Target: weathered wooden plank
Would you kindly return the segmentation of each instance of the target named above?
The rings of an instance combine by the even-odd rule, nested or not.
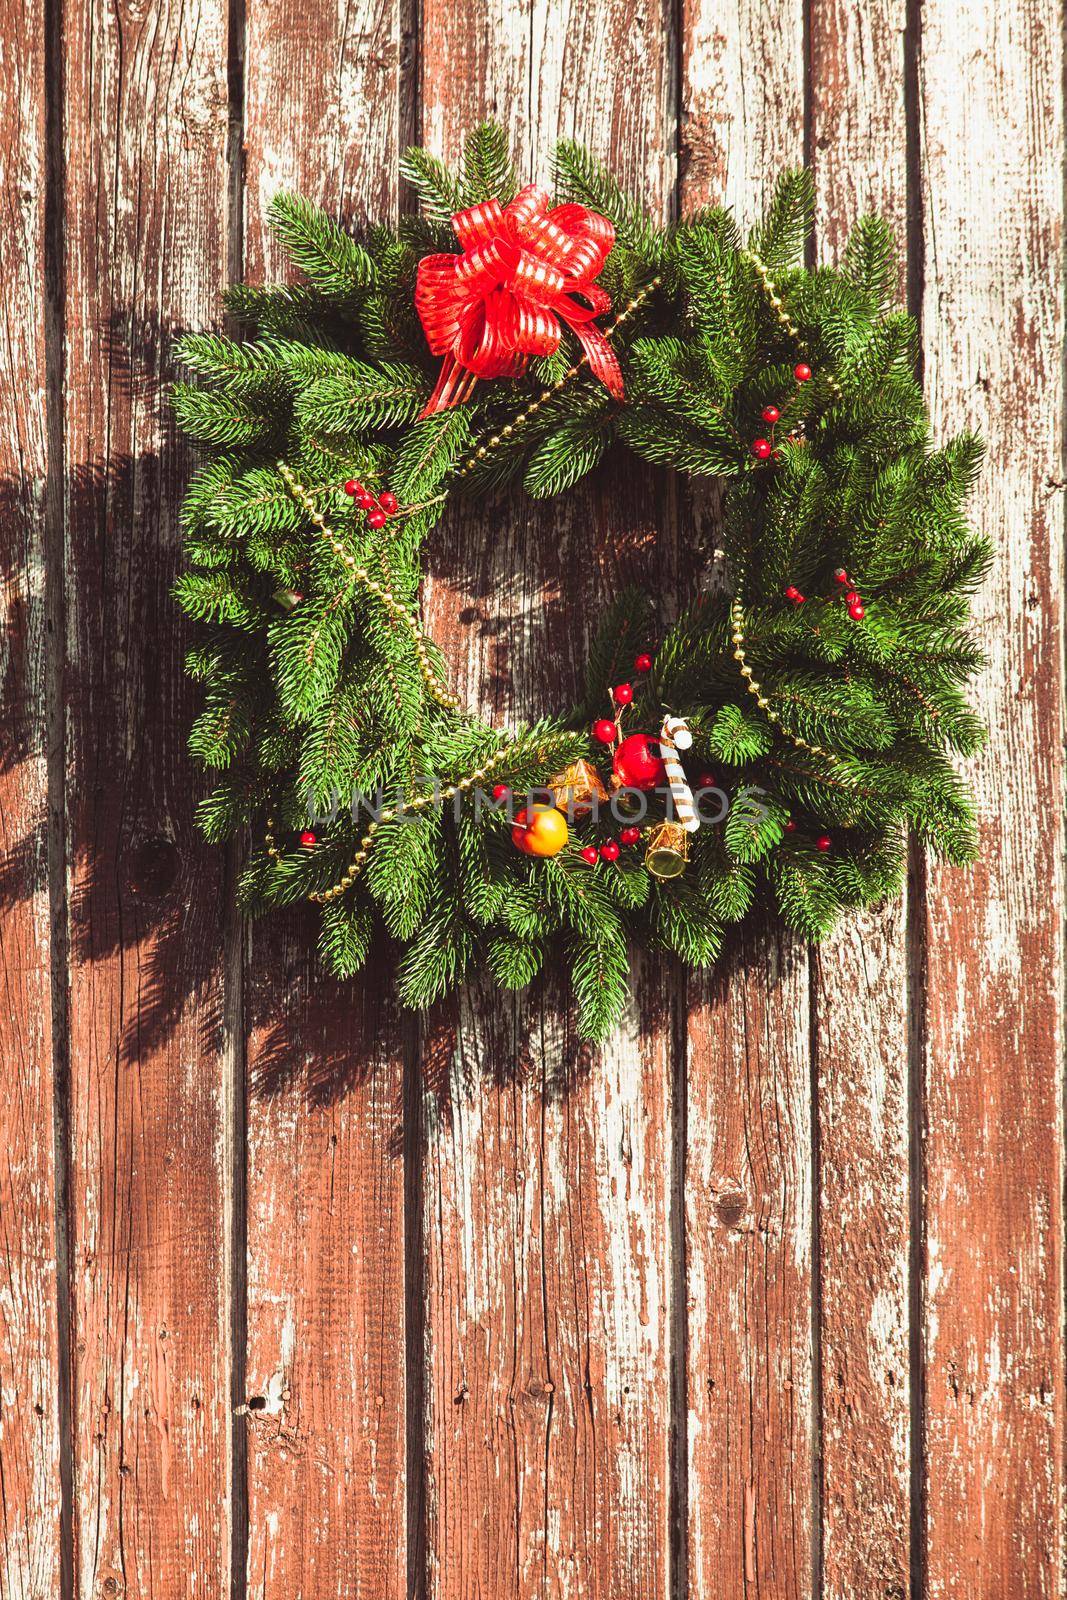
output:
[[[0,1052],[6,1080],[0,1120],[4,1160],[0,1178],[0,1448],[0,1597],[16,1600],[59,1593],[61,1571],[57,1288],[47,829],[45,517],[48,446],[45,427],[46,315],[44,212],[46,174],[43,6],[7,0],[0,7],[3,77],[0,93],[0,191],[4,195],[5,311],[0,345],[0,505],[3,521],[4,628],[0,643],[3,716],[0,728]]]
[[[187,459],[170,445],[161,384],[171,375],[169,344],[173,325],[205,321],[225,265],[226,5],[209,0],[178,10],[73,0],[64,10],[64,60],[67,532],[68,871],[70,890],[71,1215],[76,1593],[83,1595],[228,1596],[230,1583],[229,1301],[226,1238],[229,1159],[221,1023],[220,861],[197,839],[184,738],[192,708],[170,590],[177,566],[176,512]]]
[[[975,425],[988,440],[990,462],[975,498],[973,513],[994,539],[997,560],[978,601],[988,662],[979,694],[993,737],[976,773],[981,803],[981,859],[973,872],[931,871],[927,920],[925,1392],[925,1591],[936,1599],[1062,1596],[1064,1580],[1063,1163],[1062,1094],[1063,720],[1063,206],[1062,7],[1051,0],[1001,0],[968,14],[967,28],[947,0],[927,0],[922,11],[920,106],[923,137],[924,335],[927,381],[939,437]]]
[[[328,979],[314,954],[316,916],[308,914],[257,927],[252,944],[247,1006],[248,1070],[247,1388],[264,1409],[249,1412],[249,1596],[386,1600],[406,1594],[403,1032],[390,1000],[391,975],[383,964],[347,986]],[[265,209],[280,187],[297,188],[349,220],[395,216],[398,190],[401,25],[395,3],[308,7],[295,0],[252,0],[246,14],[246,276],[251,282],[280,271],[282,263],[264,228]]]
[[[726,952],[714,974],[689,984],[685,1183],[685,1254],[687,1281],[688,1505],[688,1582],[692,1593],[787,1595],[796,1600],[811,1594],[813,1562],[813,1224],[809,1031],[809,964],[802,941],[756,929]],[[691,3],[683,7],[683,207],[725,199],[745,225],[756,217],[782,167],[800,162],[804,153],[804,17],[799,2],[776,10],[772,27],[760,7],[742,5],[726,11]]]
[[[652,967],[639,976],[637,1003],[616,1038],[600,1052],[580,1048],[553,984],[514,1004],[474,988],[455,1017],[437,1019],[423,1049],[427,1587],[433,1596],[663,1596],[668,1583],[670,1061],[663,974]],[[456,684],[470,703],[497,720],[546,714],[568,702],[580,680],[588,637],[604,598],[628,577],[670,594],[674,580],[673,532],[667,496],[646,481],[602,482],[545,509],[509,498],[506,539],[494,517],[456,516],[432,553],[424,609],[435,637],[448,642]],[[464,134],[486,115],[505,120],[523,179],[547,179],[552,144],[564,134],[587,140],[660,209],[670,198],[668,98],[673,47],[664,10],[603,0],[582,8],[503,6],[486,33],[471,28],[468,7],[433,0],[423,11],[421,92],[423,137],[439,153],[454,159]]]
[[[909,1023],[907,906],[903,900],[883,910],[850,919],[814,955],[813,984],[818,1170],[818,1417],[821,1487],[820,1566],[826,1595],[905,1595],[909,1588],[910,1537],[909,1216]],[[811,116],[809,143],[817,200],[816,251],[819,262],[839,259],[848,231],[860,215],[874,210],[894,224],[901,249],[899,287],[906,285],[907,165],[904,54],[905,0],[882,0],[859,8],[839,0],[817,0],[810,12]]]
[[[875,1594],[906,1596],[909,1587],[911,1410],[909,1245],[910,1237],[907,911],[903,900],[888,910],[857,917],[820,947],[814,961],[818,1133],[819,1393],[818,1423],[821,1448],[821,1561],[826,1595]]]

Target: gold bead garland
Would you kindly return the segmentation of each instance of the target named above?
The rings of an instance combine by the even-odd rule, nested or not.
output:
[[[383,810],[379,817],[369,823],[345,872],[333,885],[323,891],[310,891],[307,896],[310,901],[320,904],[326,904],[343,895],[354,883],[365,865],[374,836],[381,826],[405,813],[425,811],[433,805],[451,800],[458,794],[466,794],[477,785],[485,782],[495,768],[505,761],[511,753],[509,746],[504,746],[472,773],[457,782],[431,794],[406,801],[402,806],[391,810]],[[273,815],[267,817],[265,825],[265,840],[268,857],[277,864],[282,858],[282,853],[278,850],[274,836],[275,819]]]
[[[799,330],[789,315],[765,264],[755,252],[746,250],[745,254],[755,269],[773,311],[779,323],[788,336],[797,342],[799,354],[805,355],[800,339]],[[833,374],[825,373],[825,378],[829,387],[837,398],[841,398],[843,393]]]
[[[749,693],[753,695],[768,721],[778,727],[783,737],[796,748],[818,756],[833,764],[839,760],[834,753],[817,744],[813,744],[781,727],[780,716],[763,693],[761,684],[754,678],[752,667],[747,663],[744,648],[744,612],[739,598],[735,597],[731,606],[733,654]]]
[[[588,363],[588,356],[583,354],[563,375],[548,386],[504,427],[475,448],[471,454],[456,471],[456,478],[463,478],[487,458],[489,454],[500,446],[504,439],[509,439],[559,391],[575,378]],[[631,298],[615,318],[603,331],[608,336],[629,319],[662,283],[662,275],[656,275]]]
[[[358,563],[355,556],[329,525],[307,491],[284,461],[278,461],[277,467],[291,493],[326,539],[353,579],[379,600],[390,616],[403,625],[411,635],[420,672],[429,694],[439,706],[447,710],[458,710],[461,702],[437,679],[426,645],[424,636],[417,620],[389,589]]]

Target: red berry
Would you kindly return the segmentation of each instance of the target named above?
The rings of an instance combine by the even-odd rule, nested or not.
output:
[[[766,459],[772,454],[772,446],[768,440],[763,438],[758,438],[752,442],[751,448],[752,452],[758,459]]]
[[[786,832],[791,833],[795,832],[797,829],[797,823],[792,819],[788,819],[785,824],[785,828]]]
[[[620,838],[623,845],[630,846],[637,844],[640,838],[640,829],[633,825],[622,828]]]
[[[369,526],[375,529],[383,527],[387,521],[387,517],[384,511],[378,509],[368,510],[367,519]]]
[[[783,591],[786,598],[794,601],[800,598],[800,591],[793,585],[789,585]]]
[[[617,731],[615,722],[605,718],[594,723],[592,731],[594,738],[605,744],[611,744],[615,742]]]
[[[698,789],[712,789],[718,787],[717,780],[714,774],[706,772],[700,775],[697,785]]]
[[[634,661],[634,667],[635,671],[642,674],[647,673],[651,670],[653,664],[651,655],[647,653],[642,653],[637,656]]]
[[[317,842],[317,835],[311,830],[303,830],[300,836],[300,842],[303,847],[311,849]]]
[[[614,701],[622,706],[632,702],[634,692],[631,684],[627,683],[623,683],[615,687],[612,692]]]
[[[511,793],[509,786],[503,783],[497,783],[492,790],[493,798],[497,800],[503,800],[509,797]]]
[[[834,577],[837,582],[842,585],[848,585],[850,582],[846,571],[842,566],[834,571]]]
[[[378,503],[381,509],[388,514],[391,515],[397,511],[399,503],[395,495],[389,491],[385,491],[379,497]]]
[[[819,851],[825,853],[831,850],[832,844],[830,836],[824,834],[817,839],[816,844]]]
[[[853,589],[848,591],[845,596],[846,604],[853,605],[861,602],[861,597],[858,592]]]
[[[848,610],[850,618],[856,621],[862,620],[865,615],[865,608],[861,602],[857,601],[849,605]]]
[[[583,860],[590,865],[595,865],[599,858],[599,852],[595,846],[590,845],[583,848],[580,853]]]
[[[773,405],[768,405],[763,408],[761,415],[764,421],[772,425],[778,421],[780,417],[780,409]]]
[[[344,492],[350,496],[355,496],[362,493],[362,485],[356,480],[352,479],[345,482],[344,487]]]
[[[799,382],[806,382],[810,380],[812,376],[812,369],[810,365],[801,361],[794,366],[794,377]]]
[[[620,853],[620,847],[617,841],[613,840],[609,840],[600,846],[599,853],[602,859],[609,862],[613,862],[618,860]]]

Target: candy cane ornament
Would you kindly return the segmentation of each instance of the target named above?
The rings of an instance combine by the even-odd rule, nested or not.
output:
[[[665,766],[677,818],[687,832],[696,832],[701,824],[696,814],[693,797],[678,755],[678,751],[688,749],[692,744],[692,735],[684,719],[667,715],[662,726],[660,740],[660,754]]]

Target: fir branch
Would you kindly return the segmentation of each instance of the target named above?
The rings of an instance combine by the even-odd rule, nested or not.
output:
[[[424,215],[434,222],[448,223],[453,213],[463,210],[463,197],[458,183],[441,160],[422,149],[416,147],[408,149],[401,159],[400,168],[403,175],[419,194]]]
[[[273,230],[286,248],[292,260],[305,274],[311,287],[327,300],[345,305],[357,300],[375,280],[375,266],[367,252],[320,208],[298,195],[282,192],[273,199],[268,210],[268,219]]]
[[[484,122],[469,135],[464,145],[461,193],[462,204],[467,207],[494,199],[505,205],[513,198],[518,185],[510,158],[506,133],[499,125]]]

